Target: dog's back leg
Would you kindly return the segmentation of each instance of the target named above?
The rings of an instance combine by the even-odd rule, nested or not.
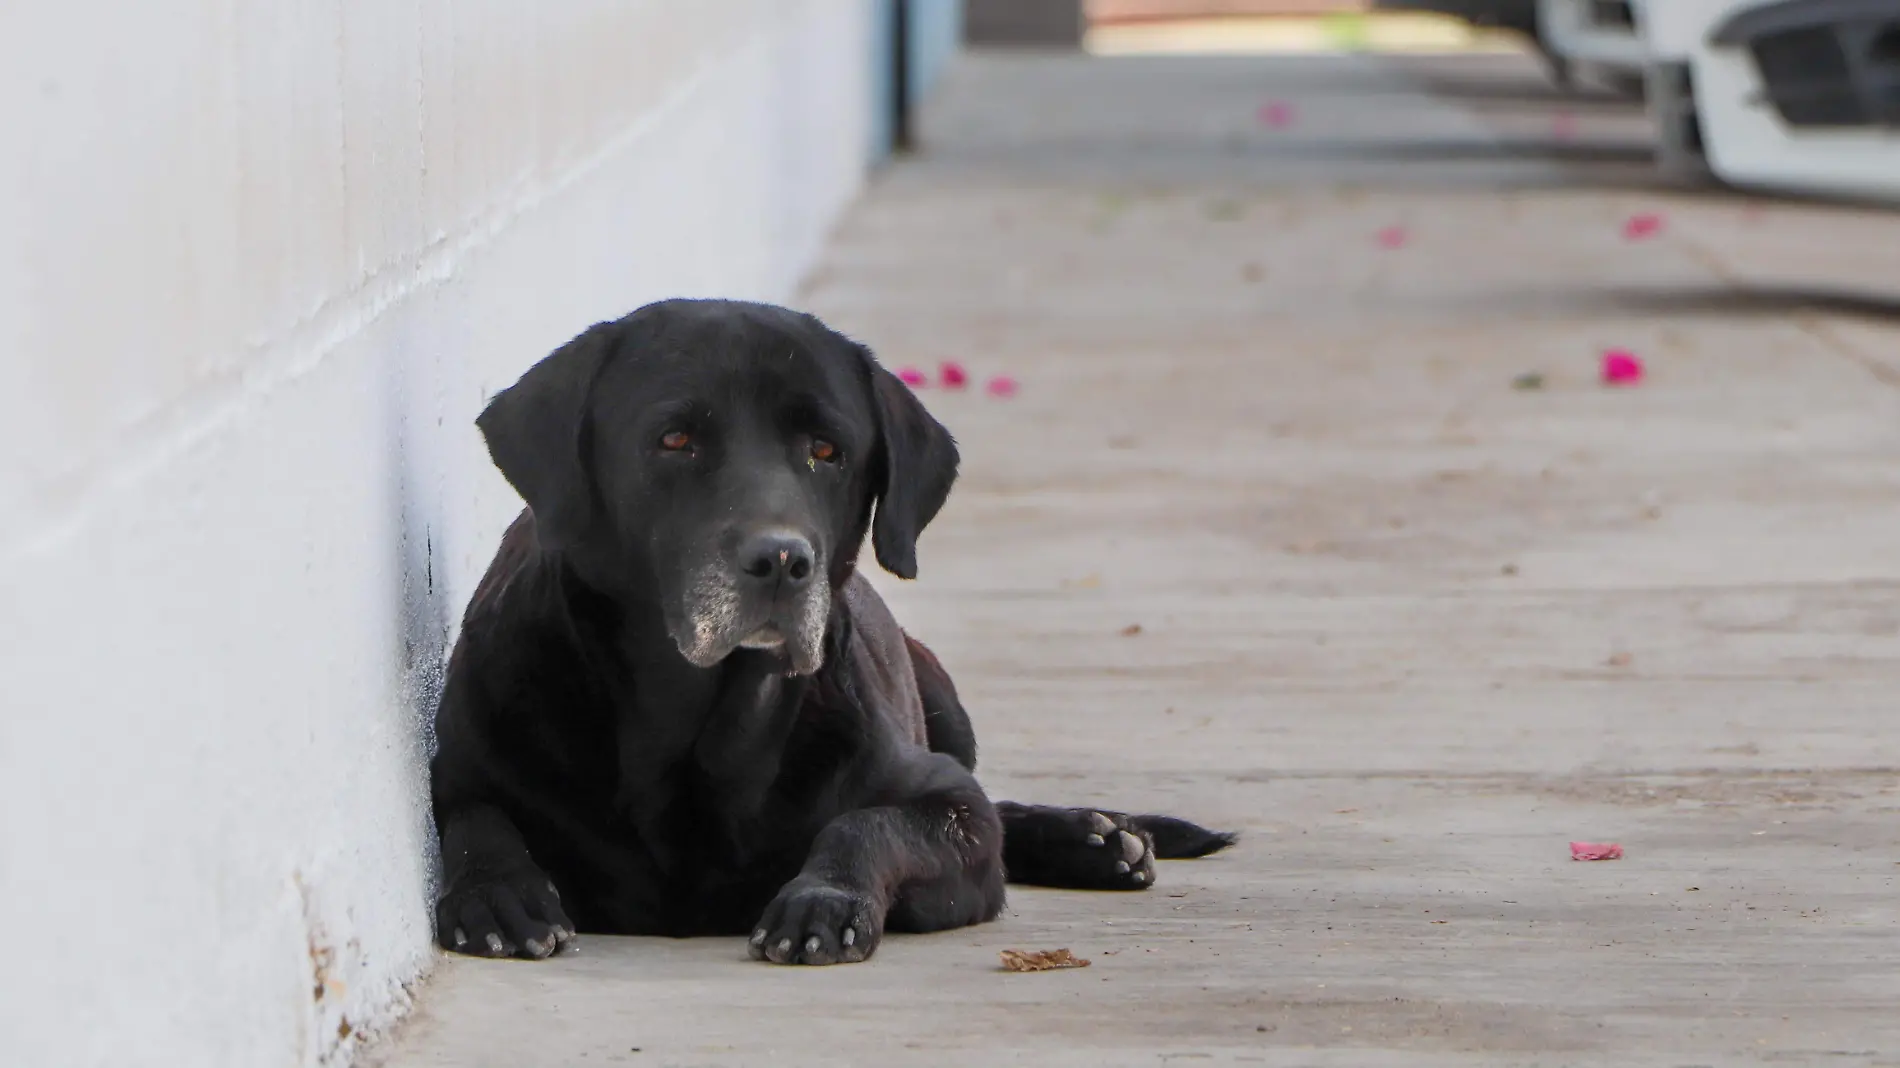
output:
[[[1154,884],[1154,860],[1204,856],[1226,847],[1238,838],[1234,834],[1208,830],[1184,820],[1165,816],[1132,816],[1108,810],[1036,806],[1001,801],[996,807],[1004,829],[1004,861],[1008,879],[1013,882],[1071,889],[1142,890]]]
[[[906,633],[905,639],[916,677],[919,694],[925,713],[925,726],[930,750],[953,757],[968,770],[975,770],[977,758],[976,738],[968,714],[961,704],[950,676],[932,652],[920,642]]]
[[[1004,827],[1004,862],[1010,882],[1066,888],[1140,890],[1154,883],[1154,860],[1200,857],[1220,851],[1238,839],[1235,834],[1210,830],[1182,819],[1160,815],[1130,815],[1105,810],[1036,806],[1001,801],[996,807]],[[948,673],[930,650],[908,634],[905,638],[916,677],[930,750],[952,757],[966,768],[975,770],[977,750],[974,730]]]

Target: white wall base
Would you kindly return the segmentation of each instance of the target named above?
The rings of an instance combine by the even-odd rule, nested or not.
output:
[[[12,918],[14,964],[0,981],[0,1061],[26,1066],[337,1064],[394,1015],[432,957],[424,730],[447,634],[518,500],[489,464],[472,420],[486,397],[584,326],[671,294],[786,298],[862,177],[872,111],[868,0],[704,0],[687,3],[211,5],[175,2],[41,5],[0,42],[1,111],[21,150],[0,177],[0,293],[0,335],[10,380],[0,404],[0,665],[8,689],[0,722],[0,910]]]

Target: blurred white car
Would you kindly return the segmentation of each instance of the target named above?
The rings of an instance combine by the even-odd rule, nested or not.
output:
[[[1721,180],[1740,186],[1900,203],[1900,0],[1663,0],[1651,4],[1644,28],[1652,60],[1648,75],[1650,107],[1657,124],[1664,166],[1681,173],[1705,163]]]
[[[1658,137],[1657,161],[1664,171],[1680,179],[1702,179],[1709,175],[1689,57],[1719,9],[1730,6],[1732,0],[1663,0],[1646,13],[1642,30],[1649,58],[1646,73],[1646,100]]]
[[[1649,7],[1670,5],[1676,0],[1538,0],[1538,29],[1546,48],[1567,65],[1587,68],[1603,76],[1613,85],[1632,87],[1641,81],[1649,61],[1648,46],[1641,30]]]

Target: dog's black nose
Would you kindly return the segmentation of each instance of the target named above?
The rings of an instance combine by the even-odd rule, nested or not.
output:
[[[739,567],[745,575],[760,583],[795,590],[810,582],[814,570],[812,545],[805,538],[781,531],[754,535],[743,542],[739,551]]]

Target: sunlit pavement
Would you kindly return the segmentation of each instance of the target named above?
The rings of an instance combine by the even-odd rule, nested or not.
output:
[[[1019,890],[1001,922],[960,932],[890,939],[871,963],[804,972],[748,963],[741,942],[585,939],[581,953],[537,965],[445,961],[387,1062],[394,1065],[1158,1065],[1897,1064],[1900,1058],[1900,216],[1666,190],[1651,177],[1640,115],[1613,99],[1559,97],[1523,56],[1330,55],[1208,58],[970,58],[929,110],[922,154],[885,171],[839,233],[804,302],[899,365],[965,364],[979,388],[925,393],[964,444],[965,479],[922,545],[920,582],[881,581],[902,617],[952,668],[979,726],[985,783],[1000,797],[1178,812],[1246,835],[1228,855],[1163,867],[1154,891],[1120,896]],[[1093,961],[1087,969],[1018,976],[997,970],[998,950],[1061,948]],[[1640,358],[1645,379],[1613,390],[1596,377],[1609,350]],[[1621,842],[1624,860],[1572,863],[1570,840]],[[980,388],[994,374],[1020,383],[1008,400]]]
[[[1518,46],[1509,34],[1474,27],[1458,19],[1428,14],[1402,13],[1339,13],[1294,17],[1240,17],[1136,21],[1096,26],[1088,33],[1085,48],[1099,56],[1176,55],[1262,55],[1333,53],[1413,53],[1434,54],[1509,53]]]

